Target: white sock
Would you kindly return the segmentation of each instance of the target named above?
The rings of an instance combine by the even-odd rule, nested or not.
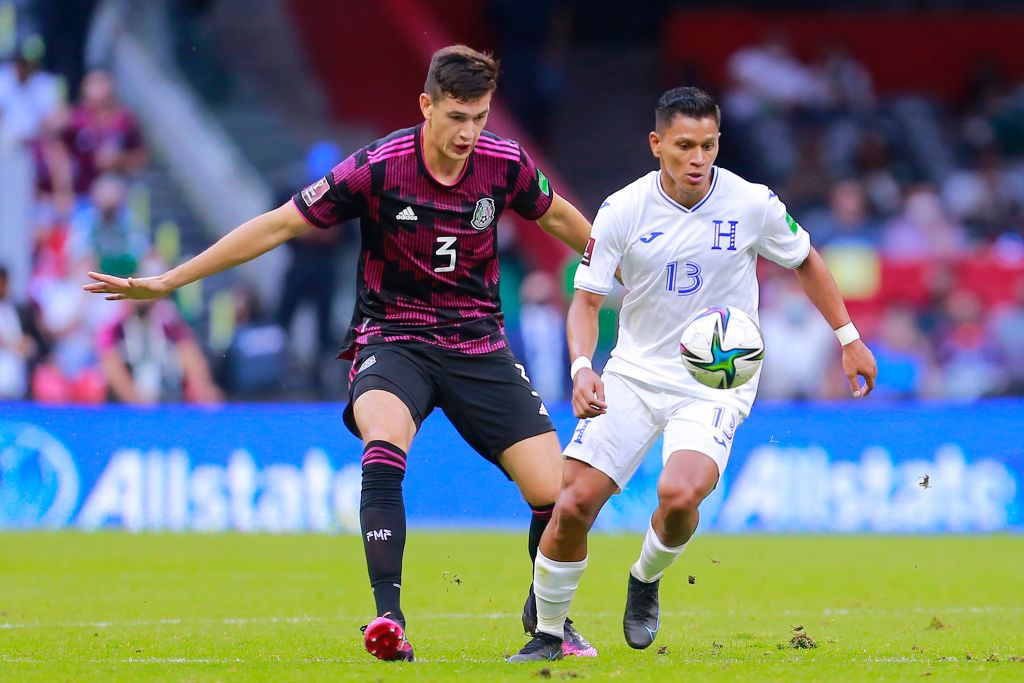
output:
[[[563,638],[564,622],[567,616],[580,579],[587,565],[587,558],[577,562],[562,562],[551,560],[538,551],[535,563],[534,580],[534,591],[536,598],[538,618],[537,630]]]
[[[642,547],[639,559],[631,568],[631,574],[637,579],[646,583],[650,583],[660,579],[664,572],[686,548],[687,543],[674,547],[667,547],[659,538],[651,525],[649,525]]]

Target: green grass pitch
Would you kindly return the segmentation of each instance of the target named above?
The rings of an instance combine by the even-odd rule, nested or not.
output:
[[[418,662],[383,664],[363,651],[358,627],[373,616],[360,539],[356,536],[132,535],[117,533],[0,534],[0,680],[5,681],[399,681],[587,679],[628,681],[723,680],[1024,680],[1024,538],[1013,536],[697,536],[662,583],[662,627],[656,643],[646,651],[631,651],[621,636],[621,616],[628,568],[639,550],[639,535],[596,535],[591,539],[590,562],[572,610],[579,628],[601,650],[598,658],[513,666],[502,661],[526,642],[518,623],[529,575],[525,534],[411,531],[406,553],[404,605]],[[817,647],[793,648],[793,637],[804,633]]]

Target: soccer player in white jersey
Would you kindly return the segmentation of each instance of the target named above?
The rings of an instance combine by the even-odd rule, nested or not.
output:
[[[714,389],[698,383],[685,370],[678,352],[683,323],[702,308],[715,305],[735,305],[757,319],[758,291],[755,268],[758,254],[794,271],[806,294],[837,333],[852,394],[863,398],[874,388],[876,362],[854,328],[833,277],[802,227],[789,216],[783,203],[770,189],[713,165],[719,149],[720,112],[712,97],[697,88],[683,87],[665,92],[656,106],[656,131],[649,133],[651,149],[661,166],[610,196],[599,208],[588,247],[575,276],[575,292],[568,314],[568,336],[574,386],[572,404],[579,423],[567,448],[560,491],[551,520],[541,539],[533,580],[539,616],[536,634],[510,662],[560,658],[562,626],[587,563],[587,534],[605,501],[624,487],[658,437],[664,434],[663,469],[658,484],[658,506],[652,515],[638,560],[630,569],[623,626],[627,643],[638,650],[652,645],[659,627],[658,583],[665,569],[682,553],[698,524],[698,505],[716,486],[728,459],[735,431],[748,414],[757,389],[758,377],[735,389]],[[627,293],[622,304],[617,344],[600,377],[590,366],[598,335],[598,312],[619,268]]]

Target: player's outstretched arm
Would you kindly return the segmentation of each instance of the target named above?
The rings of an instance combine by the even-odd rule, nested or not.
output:
[[[548,209],[537,221],[544,230],[564,243],[578,253],[583,254],[590,237],[591,225],[573,205],[559,195],[555,193]]]
[[[287,240],[304,232],[311,227],[290,200],[285,204],[241,224],[203,252],[186,262],[158,276],[138,278],[133,277],[123,278],[95,272],[87,274],[97,282],[84,285],[83,290],[104,295],[107,300],[135,299],[139,300],[159,298],[184,285],[248,261],[278,246]]]
[[[794,270],[806,294],[835,331],[849,324],[851,320],[836,283],[826,264],[813,245],[806,260]],[[871,351],[859,337],[843,344],[843,368],[850,384],[851,393],[856,397],[866,397],[874,387],[877,371],[876,362]],[[864,387],[861,386],[858,377],[864,378]]]
[[[570,357],[574,359],[572,368],[573,382],[572,404],[575,416],[579,418],[593,417],[606,413],[606,407],[603,381],[590,365],[598,341],[598,315],[605,296],[576,288],[567,316],[567,334]]]

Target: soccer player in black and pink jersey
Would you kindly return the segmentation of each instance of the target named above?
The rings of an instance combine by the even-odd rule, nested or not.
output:
[[[527,548],[533,560],[559,490],[562,460],[558,439],[543,403],[507,344],[498,295],[497,217],[508,208],[533,221],[578,252],[584,252],[591,225],[571,204],[553,192],[547,179],[519,144],[484,131],[499,69],[493,58],[461,45],[441,49],[433,56],[419,104],[425,121],[363,147],[282,206],[240,225],[198,256],[161,275],[147,278],[121,278],[95,272],[85,289],[112,299],[148,299],[163,296],[183,285],[247,261],[312,228],[327,229],[353,217],[361,220],[362,249],[358,264],[358,293],[354,316],[340,356],[353,359],[353,375],[343,421],[364,444],[360,516],[369,575],[379,616],[364,629],[366,650],[384,660],[412,660],[414,651],[405,636],[405,619],[400,606],[401,571],[406,532],[402,487],[407,455],[420,423],[439,406],[470,445],[516,483],[533,512]],[[566,619],[564,653],[591,656],[597,653]],[[536,627],[536,605],[531,586],[523,613],[523,627],[532,633]]]

